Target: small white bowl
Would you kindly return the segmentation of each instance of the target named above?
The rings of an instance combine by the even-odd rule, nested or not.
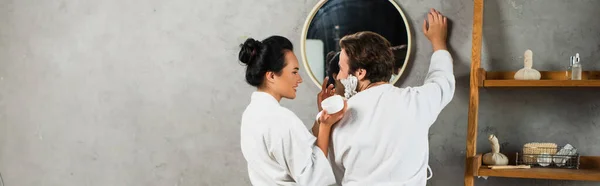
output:
[[[338,112],[342,110],[344,106],[344,98],[338,95],[334,95],[322,101],[321,104],[322,108],[327,111],[328,114],[333,114]]]
[[[545,167],[550,165],[552,162],[552,156],[550,154],[546,153],[540,153],[542,154],[538,155],[537,159],[537,163],[541,166]]]

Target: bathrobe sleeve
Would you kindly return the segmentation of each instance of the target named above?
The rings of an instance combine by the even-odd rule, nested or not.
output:
[[[438,50],[432,54],[431,59],[430,66],[423,86],[417,88],[416,94],[419,112],[429,125],[432,125],[443,108],[452,100],[455,90],[455,77],[453,71],[453,60],[451,54],[446,50]]]
[[[331,166],[328,160],[320,149],[315,145],[316,139],[307,129],[300,119],[289,119],[280,124],[277,131],[273,135],[271,150],[272,156],[280,166],[284,167],[288,173],[297,184],[297,185],[306,186],[335,185],[335,180]]]

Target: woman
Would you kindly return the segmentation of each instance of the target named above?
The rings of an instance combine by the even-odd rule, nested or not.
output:
[[[336,79],[337,75],[339,71],[339,58],[340,52],[336,52],[332,54],[332,55],[327,61],[328,71],[327,69],[328,84],[332,85],[335,89],[335,94],[337,94],[343,96],[344,94],[344,89],[339,80]]]
[[[242,152],[248,164],[249,177],[253,185],[333,185],[335,181],[331,167],[327,159],[330,131],[333,124],[341,119],[346,109],[332,115],[327,114],[323,111],[317,122],[319,123],[319,132],[316,138],[310,134],[300,119],[291,111],[279,105],[281,98],[294,99],[296,96],[296,89],[302,81],[299,72],[298,60],[294,54],[292,43],[286,38],[279,36],[272,36],[260,42],[251,38],[246,40],[241,46],[241,50],[238,59],[246,65],[246,82],[258,89],[252,94],[250,103],[243,114],[241,124],[241,146]]]

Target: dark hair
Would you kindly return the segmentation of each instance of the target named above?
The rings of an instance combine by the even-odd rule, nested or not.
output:
[[[238,57],[240,61],[246,65],[246,74],[245,76],[247,83],[255,87],[259,87],[263,83],[264,75],[268,72],[275,72],[276,74],[280,74],[282,69],[286,66],[284,55],[285,50],[293,51],[293,46],[290,40],[284,37],[275,35],[267,38],[261,42],[249,37],[244,43],[240,45],[241,49]]]
[[[394,56],[394,67],[393,72],[394,74],[398,74],[400,69],[404,65],[407,54],[407,45],[398,45],[400,46],[395,46],[391,48],[392,52]]]
[[[394,58],[390,48],[391,46],[390,42],[382,36],[376,33],[368,31],[365,31],[345,36],[340,41],[341,48],[345,50],[349,60],[350,73],[354,73],[357,69],[365,69],[367,72],[365,78],[373,82],[389,81],[391,77],[394,66],[393,63]]]
[[[336,53],[335,51],[331,51],[327,53],[325,60],[325,62],[329,62],[336,54]]]
[[[336,52],[331,56],[328,55],[327,67],[328,65],[327,72],[327,76],[329,76],[328,85],[329,87],[329,84],[334,84],[335,87],[335,78],[337,78],[333,75],[336,74],[339,72],[339,58],[340,52]]]

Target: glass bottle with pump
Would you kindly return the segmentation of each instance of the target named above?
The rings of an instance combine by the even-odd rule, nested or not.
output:
[[[570,56],[569,61],[569,65],[567,66],[567,70],[565,72],[565,79],[567,80],[571,80],[573,63],[574,63],[574,56]]]
[[[581,80],[582,78],[582,65],[580,63],[579,53],[578,52],[574,58],[572,67],[571,72],[571,79],[574,80]]]

